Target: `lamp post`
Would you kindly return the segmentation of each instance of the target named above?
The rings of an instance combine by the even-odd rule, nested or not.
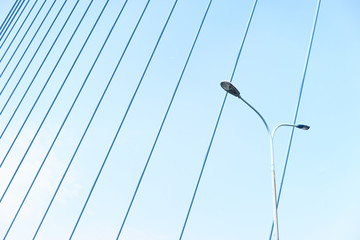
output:
[[[270,130],[267,123],[261,114],[252,106],[240,96],[240,93],[232,83],[228,81],[222,81],[220,84],[223,89],[227,92],[234,96],[239,98],[240,99],[247,105],[260,117],[264,124],[267,130],[269,136],[270,142],[271,165],[272,181],[273,208],[274,228],[275,229],[274,234],[274,238],[275,240],[279,240],[278,216],[277,207],[276,181],[275,179],[274,156],[274,152],[273,143],[274,135],[277,129],[284,126],[293,127],[295,127],[304,130],[308,130],[310,127],[306,125],[298,124],[280,124],[276,126],[272,132]]]

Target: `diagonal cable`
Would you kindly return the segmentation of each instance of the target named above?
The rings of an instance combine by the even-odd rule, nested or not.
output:
[[[12,20],[14,14],[19,6],[23,0],[19,0],[21,1],[15,1],[15,7],[9,12],[9,16],[5,22],[4,26],[3,27],[0,32],[0,36],[1,38],[5,31],[5,29],[7,29],[9,25],[11,20]]]
[[[133,196],[129,205],[121,226],[116,239],[119,239],[120,236],[132,206],[135,199],[145,173],[148,166],[154,150],[156,146],[157,142],[159,138],[167,117],[170,110],[178,89],[184,74],[187,67],[193,51],[197,42],[197,40],[200,34],[201,30],[206,18],[212,2],[212,0],[210,0],[198,30],[190,51],[187,58],[184,66],[178,81],[167,109],[159,129],[151,150],[138,182],[134,192]],[[124,119],[123,119],[110,148],[107,154],[106,158],[108,157],[118,134],[123,123]],[[98,177],[97,175],[97,179],[98,178],[101,172],[100,170]],[[102,169],[104,165],[105,164],[103,164]]]
[[[57,40],[61,34],[67,23],[72,14],[79,2],[79,0],[77,0],[75,5],[74,5],[72,10],[67,19],[63,25],[55,40],[52,45],[43,61],[43,63],[45,62],[48,55],[49,55]],[[17,172],[20,167],[20,166],[26,155],[27,151],[26,151],[25,155],[24,155],[15,171],[12,176],[11,179],[8,184],[5,190],[0,199],[0,203],[1,202],[5,195],[13,180]],[[65,0],[63,4],[63,6],[66,4],[67,0]],[[34,80],[36,76],[32,79]],[[33,142],[31,142],[30,147],[32,143]],[[26,119],[27,121],[27,118]],[[25,121],[24,122],[25,124]]]
[[[11,184],[15,176],[26,156],[37,136],[40,130],[52,108],[56,101],[61,91],[72,71],[83,50],[94,30],[104,10],[107,5],[109,0],[107,0],[107,1],[102,10],[86,39],[81,48],[78,54],[66,76],[62,84],[52,102],[48,110],[36,132],[31,141],[26,151],[16,169],[7,187],[0,200],[0,202],[1,202],[7,190]],[[42,90],[38,96],[30,111],[22,125],[10,147],[5,156],[0,166],[1,166],[7,157],[11,149],[24,126],[27,120],[44,90],[48,81],[51,77],[61,59],[62,55],[61,55],[56,65],[53,69],[53,70],[46,83],[43,87]],[[69,44],[71,42],[72,38],[71,38],[63,52],[64,54]],[[77,27],[79,27],[81,23],[83,18],[82,18]],[[89,8],[93,1],[93,0],[89,4],[88,8]],[[73,37],[75,33],[78,28],[76,28],[76,29],[72,36]],[[87,12],[82,16],[84,17],[86,13]]]
[[[227,93],[226,93],[220,110],[210,142],[203,163],[200,174],[198,178],[197,182],[192,198],[183,226],[179,239],[181,240],[191,211],[196,195],[205,167],[207,160],[216,132],[219,123],[223,110],[227,97]],[[247,35],[256,7],[257,3],[257,0],[255,0],[248,23],[246,29],[237,57],[232,73],[230,80],[230,82],[232,82],[235,74],[242,51]]]
[[[65,83],[82,52],[86,44],[94,30],[102,15],[103,14],[106,7],[109,2],[109,0],[107,0],[96,20],[96,21],[92,27],[92,28],[81,48],[66,77],[60,88],[53,101],[46,115],[43,120],[34,137],[32,140],[30,145],[21,161],[23,161],[31,145],[40,129],[52,107],[55,102],[56,99]],[[65,52],[71,41],[78,29],[81,24],[94,0],[91,0],[80,20],[70,39],[67,44],[55,67],[54,68],[52,73],[53,73],[61,58]],[[14,223],[16,218],[19,213],[21,208],[23,205],[25,200],[28,195],[30,190],[34,183],[33,181],[21,204],[17,211],[17,212],[11,223],[11,224],[8,229],[4,238],[4,240],[5,240],[10,231],[12,226]],[[34,240],[35,238],[41,225],[41,222],[33,238]],[[18,170],[20,166],[20,164],[17,169]]]
[[[27,51],[31,45],[33,41],[37,35],[42,26],[52,9],[56,2],[56,0],[54,0],[52,4],[48,10],[45,16],[34,34],[31,39],[24,51],[23,51],[21,56],[12,72],[10,76],[7,80],[0,92],[0,94],[1,96],[3,92],[10,80],[12,76],[16,70]],[[8,62],[0,75],[0,79],[2,77],[10,62],[16,51],[15,51],[11,58]],[[4,107],[0,112],[0,114],[2,114]],[[8,98],[10,99],[12,95],[11,93],[11,96]],[[16,90],[18,83],[15,88]],[[19,44],[18,46],[20,46]],[[6,103],[7,105],[7,102]]]
[[[11,222],[11,223],[6,233],[5,237],[5,239],[8,234],[18,215],[32,187],[36,178],[39,173],[39,170],[34,180],[29,188],[29,189],[26,194],[17,211]],[[71,12],[67,18],[66,21],[60,31],[56,39],[58,38],[72,14],[77,6],[79,2],[79,0],[77,0],[73,8],[72,8]],[[53,47],[56,41],[55,39],[55,41],[51,48]],[[49,53],[51,50],[50,48]],[[85,14],[84,15],[85,17]]]
[[[21,81],[29,66],[32,62],[40,48],[42,44],[45,40],[53,25],[63,9],[64,6],[67,1],[68,0],[65,0],[61,8],[58,12],[55,18],[51,24],[36,50],[33,54],[29,63],[25,69],[22,75],[16,84],[10,95],[7,99],[5,103],[0,112],[0,116],[2,114],[8,103],[12,97],[17,88]],[[53,7],[56,2],[56,0],[54,0],[46,15],[37,29],[31,40],[28,44],[26,48],[23,52],[20,59],[19,59],[10,76],[7,80],[5,84],[0,92],[0,96],[2,94],[13,75],[17,69],[23,58],[33,42],[37,34],[41,28],[46,19],[48,15],[51,11]],[[0,136],[0,138],[1,138],[4,132],[4,130]],[[3,73],[6,70],[4,69]]]
[[[30,1],[31,0],[28,0],[22,10],[14,24],[7,35],[2,43],[1,42],[0,49],[1,49],[7,40],[10,34],[17,23],[21,17],[23,13],[27,7]]]
[[[115,69],[111,77],[108,85],[106,86],[108,87],[115,74],[117,69],[120,64],[127,49],[139,25],[144,15],[151,0],[148,0],[137,23],[127,44]],[[70,236],[69,240],[72,239],[73,236],[76,230],[83,213],[91,196],[93,190],[97,182],[99,176],[101,172],[106,161],[106,159],[103,163],[99,172],[96,179],[95,180],[86,200],[84,204],[80,214],[77,220]],[[75,155],[74,154],[71,160],[72,161]],[[102,95],[101,101],[102,99],[104,95]],[[67,167],[66,171],[66,173],[68,169]],[[65,175],[62,176],[65,177]],[[94,114],[92,117],[93,118]],[[63,177],[62,180],[64,179]]]
[[[30,15],[33,10],[35,6],[38,1],[39,0],[36,0],[27,14],[18,30],[12,39],[10,43],[4,53],[0,60],[0,63],[12,45],[17,36],[24,25],[26,21]]]
[[[7,63],[4,69],[0,75],[0,79],[1,78],[5,70],[9,64],[19,48],[21,44],[25,38],[30,29],[34,23],[36,19],[41,11],[46,2],[45,0],[43,3],[36,14],[31,23],[27,29],[25,33],[20,41],[17,46]],[[2,61],[6,55],[10,47],[10,44],[1,58],[0,61],[1,63]],[[33,6],[35,6],[35,5],[37,1],[36,1]]]
[[[31,64],[46,38],[64,7],[67,0],[65,0],[63,4],[57,14],[47,31],[36,50],[28,64],[20,77],[18,81],[7,100],[2,108],[0,112],[0,116],[1,115],[6,107],[17,88]],[[0,133],[0,137],[1,139],[13,118],[22,102],[27,94],[33,83],[39,71],[43,65],[47,58],[53,46],[56,42],[59,36],[63,29],[64,28],[62,28],[53,43],[52,46],[45,57],[44,57],[39,69],[31,81],[17,106],[13,112],[10,118],[6,124],[1,134]],[[10,80],[18,66],[21,60],[23,58],[21,58],[8,79],[8,81]],[[30,46],[31,42],[30,44],[27,46]]]
[[[128,1],[129,0],[126,0],[123,5],[106,38],[99,52],[82,85],[74,101],[61,125],[61,126],[58,131],[55,138],[52,143],[39,169],[37,173],[37,176],[40,171],[57,139],[71,112],[77,100],[80,95],[85,84],[97,62],[100,55],[112,33],[112,32],[116,25]],[[59,189],[72,162],[73,158],[72,158],[67,167],[56,189],[55,193],[54,193],[50,202],[35,233],[34,238],[35,238],[42,225],[43,222],[46,217],[49,210],[52,204],[53,200],[54,200]],[[125,53],[127,48],[129,45],[134,34],[134,32],[133,32],[124,50],[121,58],[123,57]],[[33,183],[36,179],[36,176],[33,181]],[[137,27],[138,26],[136,26],[135,31]]]
[[[4,44],[14,28],[17,23],[22,15],[27,6],[29,2],[29,0],[28,0],[25,5],[22,9],[20,13],[17,17],[14,23],[9,31],[6,36],[2,43],[1,42],[0,49],[1,49]],[[21,8],[24,2],[23,2],[20,7]],[[3,35],[1,38],[2,40]],[[5,33],[4,34],[5,36]]]
[[[7,31],[8,29],[11,25],[14,19],[18,13],[18,12],[22,6],[25,0],[20,0],[22,1],[19,1],[13,12],[11,14],[6,25],[2,30],[1,28],[0,35],[0,42]]]
[[[62,53],[57,62],[53,68],[51,73],[39,94],[36,100],[32,106],[30,110],[21,127],[17,133],[7,152],[0,165],[0,167],[2,166],[11,150],[21,132],[27,121],[37,103],[46,87],[61,60],[72,40],[74,36],[82,22],[85,16],[88,11],[94,0],[91,0],[85,12],[82,17],[73,33],[65,47]],[[82,51],[86,44],[86,43],[95,27],[95,25],[93,25],[93,27],[87,38],[86,42],[83,45],[66,77],[62,84],[51,105],[45,117],[43,118],[45,119],[50,111],[61,90],[68,78],[75,64],[80,56]],[[36,131],[36,136],[40,129],[40,128]],[[41,65],[36,74],[40,71]],[[28,149],[28,151],[30,147],[29,145]],[[42,65],[45,62],[43,61]],[[34,139],[35,138],[33,138],[32,143]],[[43,122],[45,121],[44,119]]]
[[[300,88],[298,101],[297,103],[293,124],[295,125],[296,123],[300,105],[304,85],[306,77],[307,70],[311,52],[312,46],[313,41],[316,27],[320,8],[321,2],[321,0],[319,0],[317,6],[316,14],[315,15],[314,20],[311,37],[309,43],[306,60],[305,63],[303,74]],[[280,185],[277,202],[277,207],[278,207],[281,195],[283,185],[285,177],[287,166],[291,149],[294,132],[294,128],[292,128],[286,158],[284,166]],[[273,221],[270,233],[269,240],[271,240],[274,226],[274,222]]]
[[[4,26],[13,10],[16,5],[17,5],[18,1],[19,1],[21,0],[16,0],[12,6],[10,10],[4,20],[0,26],[0,30],[3,29]]]

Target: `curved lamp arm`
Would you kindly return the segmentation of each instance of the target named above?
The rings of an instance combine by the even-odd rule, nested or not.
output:
[[[293,127],[294,128],[298,128],[304,130],[308,130],[310,127],[306,125],[300,124],[288,124],[282,123],[284,124],[280,124],[276,126],[271,134],[271,137],[274,138],[275,133],[278,128],[285,126]]]
[[[247,105],[260,117],[264,124],[266,128],[270,138],[271,138],[271,132],[269,128],[267,123],[261,114],[250,104],[240,96],[240,92],[238,90],[231,82],[227,81],[222,81],[220,84],[223,89],[228,93],[229,93],[234,96],[239,98],[240,99]]]
[[[272,137],[273,139],[274,137],[274,136],[278,128],[285,126],[292,127],[296,127],[296,125],[292,124],[286,124],[282,123],[284,124],[280,124],[276,126],[273,130],[271,135]]]
[[[239,98],[247,105],[260,117],[264,124],[267,130],[270,137],[272,137],[272,135],[269,127],[267,123],[261,114],[251,105],[245,100],[240,96],[237,97]]]
[[[298,124],[297,125],[293,124],[280,124],[274,128],[273,132],[271,132],[269,128],[267,123],[263,117],[256,109],[240,96],[240,93],[232,83],[228,81],[222,81],[220,84],[223,89],[227,92],[234,96],[239,98],[255,112],[260,117],[264,124],[268,132],[270,140],[271,160],[272,183],[273,197],[273,207],[274,223],[275,233],[274,231],[275,239],[278,240],[279,238],[278,217],[277,209],[276,184],[275,177],[274,158],[273,141],[273,137],[277,129],[282,126],[289,126],[294,128],[295,127],[304,130],[308,130],[310,127],[306,125]]]

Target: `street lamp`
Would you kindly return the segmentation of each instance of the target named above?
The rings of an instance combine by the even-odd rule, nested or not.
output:
[[[227,92],[234,96],[239,98],[240,99],[247,105],[260,117],[264,124],[267,130],[269,136],[270,142],[271,165],[272,179],[272,186],[273,202],[273,206],[274,228],[275,228],[274,235],[274,239],[279,240],[278,216],[277,207],[277,203],[276,184],[275,177],[274,158],[274,154],[273,143],[274,135],[277,129],[284,126],[293,127],[304,130],[308,130],[310,127],[306,125],[300,124],[280,124],[276,126],[272,132],[270,130],[265,120],[259,112],[252,106],[240,96],[240,92],[237,89],[231,82],[227,81],[222,81],[220,84],[223,89]]]

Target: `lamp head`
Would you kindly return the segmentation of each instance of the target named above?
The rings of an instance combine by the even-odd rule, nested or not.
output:
[[[223,89],[227,92],[235,96],[240,98],[240,93],[232,83],[228,81],[222,81],[220,84]]]
[[[303,130],[307,130],[311,127],[310,126],[301,124],[297,124],[299,125],[295,125],[297,126],[295,127]]]

